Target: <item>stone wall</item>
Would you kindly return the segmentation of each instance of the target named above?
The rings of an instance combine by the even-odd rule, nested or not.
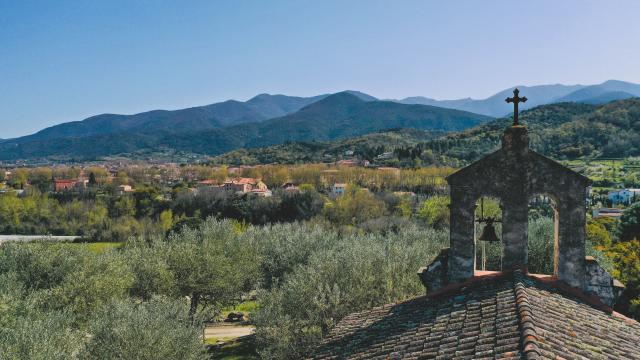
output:
[[[613,308],[613,306],[624,289],[624,285],[614,278],[604,269],[603,269],[593,257],[587,255],[585,262],[585,292],[598,296],[604,303]]]
[[[558,277],[573,286],[583,288],[584,282],[585,203],[586,189],[590,183],[589,179],[529,149],[529,141],[526,126],[511,126],[505,130],[501,149],[447,177],[450,187],[451,202],[450,253],[448,277],[450,282],[462,281],[472,276],[475,266],[474,222],[476,201],[483,196],[500,198],[502,210],[502,270],[527,269],[528,257],[528,205],[531,198],[537,195],[549,196],[557,206],[557,226],[555,272]]]

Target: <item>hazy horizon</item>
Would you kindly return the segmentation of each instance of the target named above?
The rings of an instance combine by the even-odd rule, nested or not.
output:
[[[101,113],[131,114],[156,109],[176,109],[234,99],[243,101],[261,93],[308,96],[354,89],[383,99],[422,96],[438,99],[485,98],[513,85],[595,84],[612,79],[640,83],[640,70],[637,66],[639,27],[632,27],[640,2],[540,2],[513,7],[513,2],[478,3],[467,1],[428,3],[413,1],[397,3],[355,1],[347,3],[332,1],[313,3],[284,2],[193,2],[185,3],[116,1],[88,3],[82,2],[0,2],[0,78],[0,138],[19,137],[58,123],[80,120]]]

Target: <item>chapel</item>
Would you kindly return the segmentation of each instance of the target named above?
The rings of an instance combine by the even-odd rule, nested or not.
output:
[[[640,323],[615,312],[613,307],[624,286],[603,269],[595,259],[585,255],[586,202],[590,179],[530,149],[527,127],[518,121],[518,104],[527,100],[515,88],[514,95],[505,100],[514,105],[514,122],[504,130],[501,148],[446,178],[450,189],[450,246],[442,251],[430,264],[418,270],[418,275],[427,291],[425,296],[348,315],[340,321],[314,353],[312,359],[640,359]],[[531,199],[539,196],[552,200],[554,216],[553,274],[533,274],[528,271],[528,212]],[[477,209],[478,200],[484,197],[498,198],[502,219],[489,219],[487,226],[494,232],[493,221],[500,221],[500,236],[493,234],[492,239],[502,245],[500,269],[496,271],[482,271],[478,269],[476,253],[479,245]]]

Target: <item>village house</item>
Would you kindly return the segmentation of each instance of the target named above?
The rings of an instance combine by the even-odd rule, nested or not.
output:
[[[385,159],[389,159],[393,158],[393,152],[383,152],[383,153],[376,156],[376,159],[384,160]]]
[[[339,196],[343,195],[346,189],[347,185],[346,183],[334,183],[331,189],[331,194],[335,196]]]
[[[215,187],[219,186],[219,184],[217,180],[213,179],[206,179],[197,182],[197,186],[198,188],[211,187]]]
[[[268,189],[265,190],[257,188],[250,191],[252,192],[249,193],[262,197],[271,197],[272,195],[272,191]]]
[[[225,181],[223,185],[222,184],[222,189],[227,190],[231,190],[238,193],[252,193],[261,196],[268,197],[272,195],[266,184],[259,179],[249,178],[237,178],[231,180]]]
[[[124,185],[119,185],[116,189],[116,195],[120,196],[124,195],[128,193],[131,193],[135,191],[131,186],[132,185],[126,185],[122,184]]]
[[[89,183],[89,180],[87,179],[81,179],[77,181],[76,182],[74,186],[76,191],[80,192],[84,192],[88,187]]]
[[[593,218],[606,217],[617,218],[621,217],[623,212],[622,209],[614,208],[597,208],[592,211],[592,214]]]
[[[640,200],[640,189],[627,188],[629,189],[622,189],[610,191],[608,194],[608,200],[610,200],[612,205],[623,204],[628,205],[633,202],[637,199]]]
[[[10,187],[2,187],[4,188],[0,188],[0,194],[13,193],[19,196],[25,195],[26,193],[24,189],[14,189]]]
[[[299,187],[295,185],[295,184],[291,182],[287,182],[282,185],[282,189],[287,192],[294,193],[296,193],[300,191]]]
[[[54,192],[58,193],[59,192],[71,191],[75,189],[75,186],[77,181],[76,180],[66,179],[55,179],[54,182]]]

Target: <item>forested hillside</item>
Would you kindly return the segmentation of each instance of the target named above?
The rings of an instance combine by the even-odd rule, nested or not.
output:
[[[379,165],[412,166],[439,164],[459,166],[475,160],[499,147],[504,128],[513,121],[509,118],[500,118],[463,131],[447,133],[401,129],[383,132],[333,142],[300,142],[253,149],[240,149],[214,158],[214,163],[243,164],[290,163],[302,163],[335,161],[345,158],[374,161]],[[543,154],[557,159],[602,158],[640,156],[640,98],[634,98],[598,105],[575,103],[562,103],[541,106],[522,112],[520,119],[529,129],[531,148]],[[392,152],[391,158],[378,156],[386,152]]]
[[[573,159],[582,157],[601,158],[632,156],[640,156],[640,99],[634,98],[612,102],[600,106],[572,103],[564,103],[541,106],[521,113],[521,119],[529,128],[531,148],[545,155],[559,159]],[[474,160],[498,146],[503,129],[510,123],[511,119],[499,119],[462,132],[448,135],[421,145],[441,155],[469,161]]]
[[[429,131],[413,129],[392,129],[347,139],[327,142],[287,142],[283,144],[259,148],[243,148],[215,157],[212,162],[219,164],[239,165],[248,164],[270,164],[274,163],[283,164],[315,163],[320,162],[334,161],[356,157],[365,160],[373,161],[378,155],[390,149],[402,147],[410,147],[444,135],[442,131]]]
[[[461,111],[422,105],[408,105],[385,101],[371,101],[362,94],[350,92],[343,92],[326,97],[289,115],[260,122],[253,122],[219,128],[201,129],[190,131],[156,126],[153,132],[124,131],[86,136],[73,136],[48,139],[25,139],[11,140],[0,143],[0,159],[16,159],[52,157],[64,158],[87,159],[151,149],[159,150],[167,149],[212,155],[216,155],[236,149],[265,146],[284,143],[288,141],[325,141],[353,137],[386,129],[399,128],[411,128],[427,130],[452,131],[462,130],[492,119],[486,116]]]

